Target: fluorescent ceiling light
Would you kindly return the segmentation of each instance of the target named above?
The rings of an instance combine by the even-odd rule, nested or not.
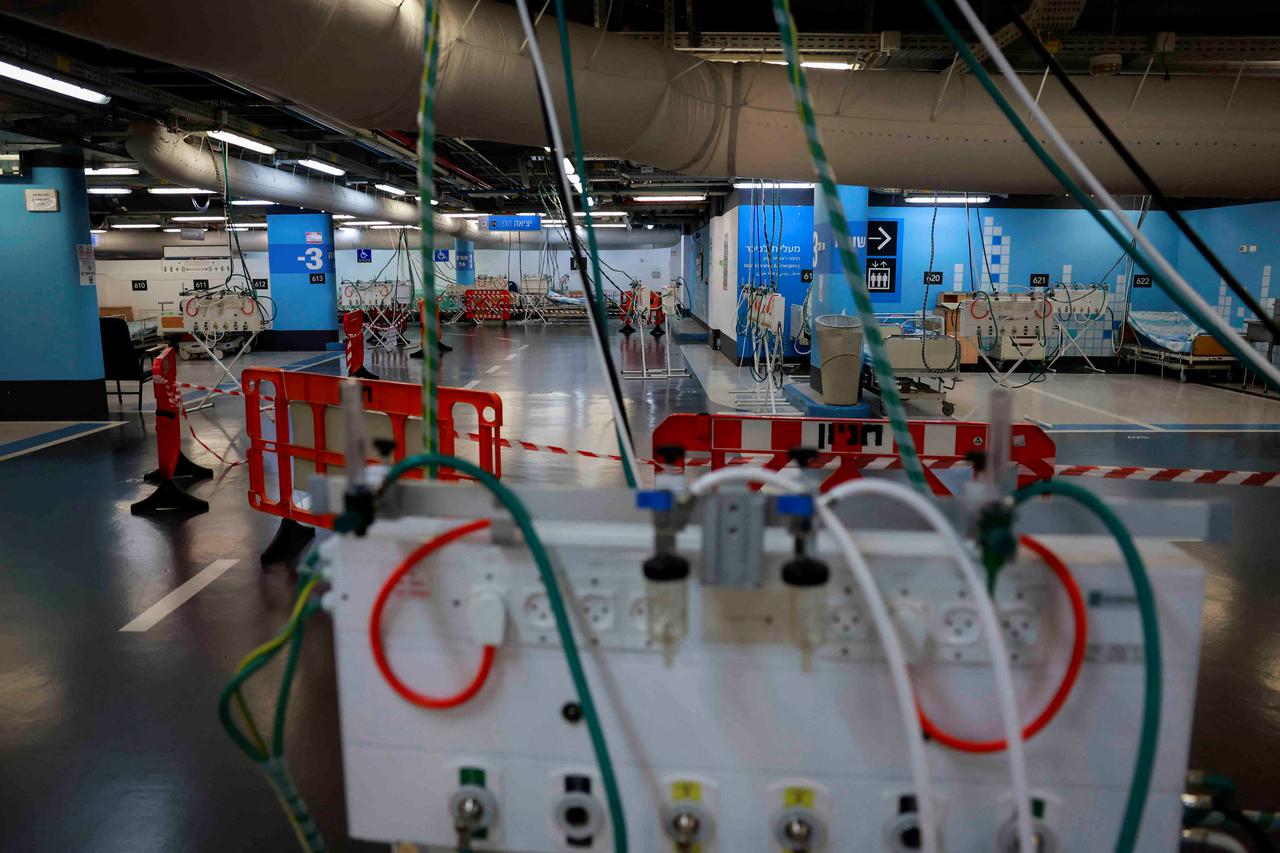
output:
[[[133,191],[129,188],[117,187],[91,187],[87,189],[88,194],[101,195],[120,195],[129,194]]]
[[[226,143],[242,147],[260,153],[269,155],[276,153],[277,148],[257,140],[224,130],[208,131],[208,136]]]
[[[269,206],[275,204],[274,202],[266,200],[237,199],[230,202],[235,206]]]
[[[488,216],[488,214],[474,213],[445,213],[444,216],[453,219],[471,219],[484,218]]]
[[[344,223],[348,226],[380,226],[391,225],[390,221],[384,220],[354,220]]]
[[[652,230],[656,227],[653,223],[649,223],[644,226],[646,230]]]
[[[542,222],[542,228],[554,228],[566,226],[566,221],[557,219],[557,220],[544,219]]]
[[[591,211],[592,219],[611,218],[626,218],[629,214],[624,211]],[[574,217],[586,217],[586,211],[574,211]]]
[[[157,229],[161,227],[159,224],[149,223],[116,223],[111,225],[111,228],[124,230],[127,229]]]
[[[139,170],[131,167],[117,166],[109,166],[105,167],[87,167],[83,169],[86,176],[135,176],[139,174]]]
[[[439,201],[440,200],[432,198],[430,202],[431,206],[437,206],[439,205]]]
[[[331,219],[338,220],[354,220],[356,217],[352,215],[344,214],[333,214]]]
[[[175,228],[172,227],[168,228],[162,228],[163,233],[180,233],[187,229],[179,228]]]
[[[106,229],[90,229],[90,234],[103,234],[107,233]]]
[[[225,217],[218,215],[192,215],[188,216],[175,216],[171,217],[171,221],[176,222],[222,222]]]
[[[28,69],[5,62],[0,61],[0,76],[86,102],[104,105],[111,101],[111,96]]]
[[[149,194],[166,195],[183,195],[206,194],[212,194],[216,191],[205,189],[162,186],[148,188]]]
[[[766,190],[779,189],[812,189],[816,186],[812,183],[798,182],[774,182],[766,180],[762,182],[744,181],[735,182],[732,186],[736,189],[762,189]]]
[[[381,183],[375,183],[375,188],[388,193],[398,196],[404,196],[408,194],[406,190],[389,184]]]
[[[834,61],[801,61],[801,67],[808,69],[839,70],[845,70],[860,69],[861,65],[857,63],[853,63]],[[789,64],[784,60],[765,60],[764,64],[783,66]]]
[[[972,194],[966,196],[962,194],[958,195],[953,194],[936,196],[930,195],[922,195],[904,196],[903,202],[910,204],[937,204],[941,205],[950,204],[973,204],[984,204],[990,201],[990,195]]]
[[[420,226],[411,225],[381,224],[369,226],[371,230],[396,230],[403,229],[420,230]]]
[[[612,228],[628,228],[627,224],[623,223],[593,223],[593,227],[597,229]]]
[[[706,199],[706,193],[694,195],[648,195],[636,196],[632,198],[633,201],[643,203],[670,203],[693,202],[704,202]]]
[[[268,227],[266,223],[237,223],[232,226],[231,227],[235,230],[260,229]]]
[[[0,160],[9,161],[15,161],[20,160],[20,154],[14,153],[0,153]]]
[[[304,159],[298,160],[297,164],[313,170],[334,176],[341,176],[346,174],[345,170],[321,161],[309,159]]]

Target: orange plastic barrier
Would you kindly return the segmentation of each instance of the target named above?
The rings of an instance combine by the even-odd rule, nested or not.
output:
[[[309,525],[332,527],[334,515],[314,513],[296,502],[295,462],[320,472],[345,466],[344,453],[328,446],[326,416],[335,413],[340,417],[340,386],[344,377],[252,367],[243,372],[241,380],[246,402],[246,423],[250,444],[247,455],[250,485],[248,495],[251,508]],[[443,387],[439,390],[440,453],[454,456],[457,433],[453,410],[460,405],[475,409],[478,421],[478,465],[493,476],[501,478],[501,443],[502,401],[496,393]],[[421,386],[410,383],[360,379],[366,412],[385,415],[389,423],[393,461],[400,461],[413,451],[407,447],[406,435],[410,418],[422,418]],[[262,404],[270,399],[274,414],[275,438],[263,435]],[[274,460],[277,473],[276,495],[269,494],[266,472],[268,456]],[[310,417],[301,423],[292,423],[290,406],[305,405]],[[439,480],[469,479],[449,469],[440,469]],[[299,443],[297,434],[309,430],[312,440],[310,447]],[[422,472],[409,472],[406,477],[421,478]]]
[[[175,484],[175,478],[202,479],[212,477],[212,471],[191,461],[181,450],[183,406],[176,375],[176,350],[169,345],[152,361],[153,387],[156,400],[155,428],[157,444],[158,468],[143,477],[148,482],[158,483],[152,495],[131,505],[131,512],[136,515],[187,514],[201,513],[208,510],[207,502],[188,494]]]
[[[365,316],[363,310],[355,310],[344,313],[342,323],[345,341],[344,351],[347,370],[347,375],[368,379],[378,379],[365,366]]]
[[[863,469],[895,469],[903,467],[889,421],[862,419],[822,419],[741,415],[673,414],[654,429],[653,448],[682,447],[686,453],[709,453],[712,469],[727,466],[730,454],[771,455],[765,467],[778,471],[790,462],[790,450],[802,447],[816,451],[815,468],[838,462],[837,467],[822,485],[824,491],[846,480],[859,478]],[[925,471],[925,478],[936,495],[951,494],[932,471],[967,463],[972,454],[985,452],[988,442],[988,423],[943,420],[915,420],[907,425]],[[1057,445],[1043,430],[1031,424],[1013,424],[1010,458],[1018,467],[1018,486],[1053,477]]]
[[[510,291],[484,288],[469,288],[464,291],[463,298],[466,319],[477,321],[492,320],[506,321],[510,319],[514,303],[513,295]]]

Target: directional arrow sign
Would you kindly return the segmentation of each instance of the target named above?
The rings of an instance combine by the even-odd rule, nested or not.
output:
[[[872,256],[897,255],[898,222],[890,220],[869,220],[867,224],[866,237],[867,255]]]

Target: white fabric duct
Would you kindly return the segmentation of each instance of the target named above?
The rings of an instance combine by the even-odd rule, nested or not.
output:
[[[168,0],[125,0],[113,4],[28,0],[16,15],[90,40],[220,75],[366,128],[415,127],[422,10],[420,0],[271,0],[226,0],[219,4],[176,4]],[[616,34],[570,25],[585,144],[591,153],[629,159],[691,174],[809,180],[813,175],[783,68],[755,63],[710,63]],[[829,156],[841,182],[877,186],[1041,193],[1058,191],[1057,184],[1027,149],[972,76],[911,72],[810,70],[808,75]],[[1170,194],[1254,198],[1280,195],[1280,81],[1275,78],[1150,76],[1080,77],[1080,87]],[[441,86],[436,115],[439,134],[535,145],[545,144],[529,62],[514,7],[478,0],[444,0]],[[1140,188],[1057,85],[1049,83],[1041,100],[1047,111],[1110,190],[1136,193]],[[548,14],[539,27],[549,71],[558,80],[560,67],[555,18]],[[218,38],[234,21],[236,37]]]

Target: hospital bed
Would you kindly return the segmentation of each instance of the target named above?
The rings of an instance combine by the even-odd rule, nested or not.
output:
[[[893,371],[900,397],[905,400],[929,399],[939,402],[942,414],[948,416],[954,412],[954,404],[947,400],[947,393],[954,388],[960,367],[960,343],[958,339],[944,334],[942,317],[925,317],[923,325],[919,314],[886,314],[877,316],[886,356]],[[864,385],[874,393],[879,393],[878,381],[873,370],[869,370],[871,356],[864,346]]]
[[[1135,371],[1138,363],[1157,365],[1163,373],[1166,368],[1178,371],[1180,381],[1186,381],[1190,372],[1229,371],[1236,363],[1235,358],[1212,336],[1181,312],[1153,311],[1130,311],[1126,319],[1121,356],[1133,361]]]

